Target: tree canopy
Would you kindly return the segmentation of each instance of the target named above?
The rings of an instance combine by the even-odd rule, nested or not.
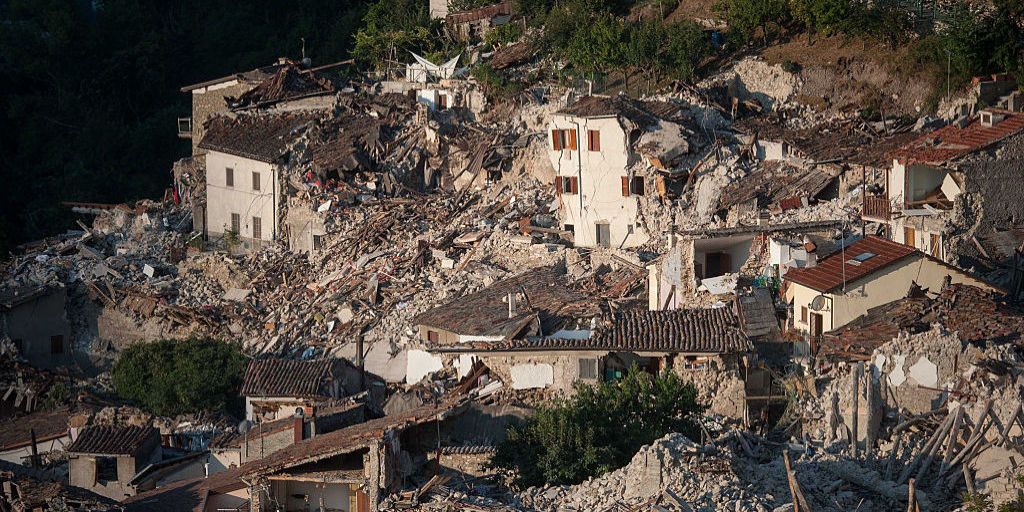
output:
[[[674,431],[693,437],[698,433],[689,416],[704,409],[696,402],[696,389],[692,384],[684,383],[676,374],[666,372],[654,377],[633,366],[621,380],[600,383],[596,385],[577,384],[573,396],[539,408],[524,424],[510,427],[506,441],[499,446],[493,462],[498,467],[514,470],[517,474],[517,484],[523,486],[549,484],[574,484],[625,465],[640,448]]]
[[[171,415],[204,411],[221,411],[235,408],[241,402],[238,394],[248,360],[242,355],[237,345],[210,339],[189,339],[185,340],[163,340],[135,344],[122,351],[112,370],[112,381],[119,397],[141,404],[148,410],[160,415]]]

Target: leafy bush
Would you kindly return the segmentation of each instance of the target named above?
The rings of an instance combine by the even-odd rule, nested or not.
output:
[[[522,37],[522,26],[517,22],[512,22],[501,25],[488,32],[484,39],[486,43],[492,46],[497,46],[516,42]]]
[[[236,345],[212,339],[190,339],[186,340],[161,340],[153,342],[134,344],[122,352],[112,370],[112,379],[116,392],[121,398],[139,403],[148,410],[161,415],[173,415],[192,412],[221,410],[241,403],[238,394],[247,360]]]
[[[785,0],[720,0],[715,6],[716,11],[725,19],[728,25],[727,38],[736,45],[744,45],[752,41],[760,29],[763,39],[767,42],[771,37],[770,26],[780,28],[786,24],[790,17],[790,10]]]
[[[691,437],[697,435],[697,428],[688,418],[691,414],[700,412],[702,408],[696,401],[696,389],[671,372],[652,376],[633,366],[622,380],[591,385],[578,384],[572,397],[541,407],[524,424],[510,427],[506,441],[499,446],[493,462],[498,467],[513,470],[517,473],[516,485],[573,484],[625,465],[640,448],[672,432],[679,432]]]
[[[363,27],[359,29],[355,36],[355,45],[352,52],[353,56],[363,64],[376,66],[380,70],[389,62],[407,56],[407,50],[423,53],[436,49],[439,44],[438,38],[433,35],[432,27],[436,24],[429,16],[428,3],[415,0],[379,0],[368,9],[363,19]]]

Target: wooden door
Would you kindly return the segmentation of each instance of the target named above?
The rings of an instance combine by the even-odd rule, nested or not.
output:
[[[810,315],[810,330],[811,336],[816,337],[820,337],[823,333],[823,318],[821,314],[811,312]]]
[[[916,231],[913,227],[905,226],[904,229],[904,244],[916,248]]]

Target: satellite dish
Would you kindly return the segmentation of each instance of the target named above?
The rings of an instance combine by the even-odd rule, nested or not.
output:
[[[248,420],[244,420],[239,423],[237,428],[240,433],[245,434],[251,429],[252,423]]]
[[[301,407],[297,407],[295,408],[294,417],[297,418],[304,418],[304,409]]]
[[[824,310],[826,303],[826,297],[823,295],[819,295],[814,298],[809,305],[809,308],[814,311],[820,311]]]

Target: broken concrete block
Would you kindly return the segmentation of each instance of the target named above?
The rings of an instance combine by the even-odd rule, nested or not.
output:
[[[242,301],[250,295],[251,291],[250,289],[231,288],[224,294],[223,298],[224,300],[233,301]]]
[[[354,316],[352,309],[348,307],[345,307],[338,311],[337,318],[342,324],[345,324],[351,322]]]
[[[156,272],[155,268],[148,264],[145,264],[142,271],[147,277],[152,278],[155,276],[155,272]]]
[[[442,258],[441,260],[441,264],[442,268],[449,269],[454,269],[455,267],[455,262],[453,259],[449,258]]]

